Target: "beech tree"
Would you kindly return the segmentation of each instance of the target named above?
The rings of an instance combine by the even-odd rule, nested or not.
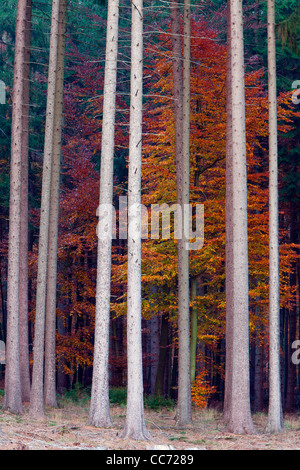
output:
[[[125,427],[122,433],[122,437],[143,440],[149,439],[150,435],[146,428],[144,418],[143,381],[142,364],[141,313],[141,240],[142,233],[141,218],[141,175],[143,95],[143,0],[138,0],[132,3],[131,44],[130,120],[128,192],[128,261],[127,284],[127,407]]]
[[[279,266],[279,233],[278,210],[278,156],[277,133],[277,97],[276,74],[276,48],[275,25],[275,4],[274,0],[268,0],[267,6],[268,10],[268,24],[267,28],[268,42],[268,90],[269,112],[269,407],[267,428],[269,432],[279,432],[283,426],[282,408],[281,399],[280,358],[280,289]]]
[[[94,425],[106,427],[112,425],[109,410],[109,372],[108,368],[109,350],[109,337],[111,282],[111,256],[113,229],[113,172],[114,156],[115,122],[118,40],[119,0],[108,0],[107,28],[104,84],[103,91],[103,110],[100,179],[99,219],[98,240],[97,271],[95,335],[94,343],[93,376],[89,422]]]
[[[8,274],[7,275],[7,327],[6,350],[5,391],[3,408],[17,414],[23,414],[21,388],[20,365],[19,332],[20,281],[20,259],[21,215],[21,194],[22,178],[21,174],[23,143],[23,129],[24,121],[23,117],[24,105],[25,56],[26,38],[26,30],[27,0],[18,0],[17,8],[14,71],[13,98],[12,117],[11,146],[10,189],[9,216]]]

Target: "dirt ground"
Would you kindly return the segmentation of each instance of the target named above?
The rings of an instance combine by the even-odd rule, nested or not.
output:
[[[253,416],[258,435],[236,435],[228,433],[224,428],[220,412],[214,409],[193,410],[193,423],[183,430],[176,428],[174,418],[175,414],[174,409],[163,409],[156,411],[145,409],[145,416],[146,425],[152,436],[152,440],[147,442],[121,439],[120,434],[125,422],[126,408],[113,405],[110,410],[114,427],[107,429],[93,427],[87,424],[89,408],[87,402],[84,406],[71,403],[66,403],[59,408],[46,410],[46,418],[41,421],[34,421],[29,418],[26,406],[24,416],[16,416],[6,412],[0,411],[0,427],[2,432],[0,438],[0,450],[148,450],[152,449],[158,445],[166,445],[178,450],[194,449],[205,450],[300,450],[300,414],[285,417],[285,427],[282,433],[274,435],[269,435],[264,432],[266,421],[266,414],[257,414]]]

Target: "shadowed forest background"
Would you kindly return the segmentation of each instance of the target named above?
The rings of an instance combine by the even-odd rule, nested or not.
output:
[[[58,234],[56,337],[57,393],[61,395],[77,387],[89,388],[92,384],[97,264],[97,235],[101,146],[107,5],[105,1],[86,0],[78,2],[68,0],[67,15]],[[191,9],[191,120],[190,153],[190,202],[204,205],[204,244],[201,250],[190,251],[190,317],[192,402],[197,407],[216,406],[221,410],[224,398],[226,332],[225,250],[226,90],[226,1],[195,2]],[[269,249],[268,244],[268,120],[266,2],[247,0],[244,4],[245,82],[247,151],[249,274],[250,392],[252,411],[265,411],[268,403],[268,306]],[[292,412],[300,408],[300,385],[299,366],[291,360],[299,334],[299,230],[300,226],[299,171],[299,106],[292,101],[293,84],[299,77],[299,3],[295,0],[284,0],[276,5],[278,114],[280,275],[280,328],[282,395],[284,411]],[[144,88],[143,111],[142,202],[145,206],[176,203],[176,181],[171,39],[169,6],[166,2],[146,1],[144,13]],[[144,240],[142,246],[142,320],[143,382],[145,395],[176,401],[178,384],[178,276],[176,240]],[[30,55],[30,77],[28,194],[29,208],[28,240],[29,294],[28,323],[30,368],[34,336],[38,248],[46,106],[51,6],[51,1],[33,1]],[[0,105],[0,290],[1,339],[6,343],[10,160],[13,69],[15,36],[16,0],[3,0],[0,10],[0,78],[6,85],[6,103]],[[121,1],[119,40],[114,167],[114,205],[118,211],[119,197],[127,195],[128,169],[130,74],[130,6]],[[127,290],[127,240],[113,239],[109,358],[109,384],[111,389],[125,389],[127,382],[126,300]],[[2,364],[3,388],[5,368]]]

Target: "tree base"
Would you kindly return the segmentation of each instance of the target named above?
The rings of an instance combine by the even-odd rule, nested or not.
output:
[[[113,427],[113,424],[111,420],[110,416],[91,416],[88,423],[89,425],[101,428],[109,428]]]
[[[125,427],[119,436],[123,439],[131,439],[139,441],[148,441],[152,439],[152,437],[148,430],[147,430],[145,426],[142,427],[142,429],[136,429],[136,427],[132,426],[125,425]]]
[[[254,435],[258,434],[258,432],[255,427],[252,421],[248,422],[233,422],[232,420],[227,423],[227,424],[225,428],[226,431],[233,434],[243,435],[246,434],[250,435]]]

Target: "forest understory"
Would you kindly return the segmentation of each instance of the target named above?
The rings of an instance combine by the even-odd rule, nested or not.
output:
[[[146,441],[125,440],[119,437],[125,423],[126,407],[117,405],[111,405],[111,416],[113,423],[113,427],[104,429],[88,425],[88,417],[89,403],[78,403],[69,402],[60,404],[59,408],[46,410],[45,420],[37,421],[30,419],[25,405],[25,412],[23,416],[17,416],[7,412],[3,412],[0,417],[0,424],[2,433],[0,437],[0,450],[114,450],[153,450],[159,445],[169,446],[170,450],[184,451],[189,449],[204,450],[300,450],[300,412],[285,416],[285,426],[283,431],[277,434],[266,434],[265,429],[267,413],[257,413],[252,416],[257,430],[257,435],[238,435],[227,432],[224,426],[221,412],[212,406],[201,410],[193,409],[193,422],[184,429],[175,428],[175,408],[163,408],[159,410],[145,409],[145,419],[146,425],[152,436],[152,440]]]

